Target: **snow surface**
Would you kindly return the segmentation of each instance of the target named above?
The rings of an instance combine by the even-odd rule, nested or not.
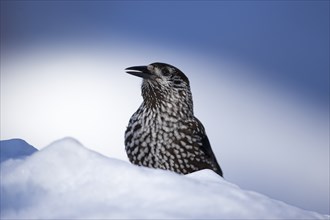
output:
[[[184,218],[205,219],[209,218],[226,219],[329,219],[329,216],[322,215],[314,212],[306,211],[270,198],[255,192],[244,190],[233,184],[228,182],[210,170],[204,170],[184,176],[173,173],[169,171],[151,169],[132,165],[127,162],[103,156],[82,146],[79,142],[71,138],[66,138],[56,142],[24,159],[10,159],[0,164],[1,172],[1,219],[73,219],[78,218],[82,219],[139,218]]]
[[[6,140],[0,141],[0,163],[6,160],[13,158],[22,158],[30,155],[39,150],[30,145],[25,141],[21,139],[12,139],[10,140]]]

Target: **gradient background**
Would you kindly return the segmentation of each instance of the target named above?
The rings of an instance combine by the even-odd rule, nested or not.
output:
[[[141,80],[124,73],[124,69],[129,66],[149,64],[156,61],[169,63],[181,69],[190,79],[194,100],[196,116],[203,122],[215,153],[227,179],[245,189],[253,190],[302,208],[329,215],[329,1],[130,1],[1,1],[1,140],[20,137],[40,149],[57,139],[72,135],[89,148],[111,157],[127,160],[124,149],[124,131],[130,117],[141,103],[140,88]]]

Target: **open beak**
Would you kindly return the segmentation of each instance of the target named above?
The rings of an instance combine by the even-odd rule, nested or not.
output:
[[[127,73],[140,77],[144,78],[145,79],[150,79],[152,76],[151,72],[149,71],[147,66],[132,66],[134,67],[129,67],[125,69]]]

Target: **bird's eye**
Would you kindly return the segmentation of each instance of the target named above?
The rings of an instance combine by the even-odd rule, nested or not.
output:
[[[169,70],[166,68],[165,67],[162,71],[162,74],[165,76],[169,76],[170,74]]]

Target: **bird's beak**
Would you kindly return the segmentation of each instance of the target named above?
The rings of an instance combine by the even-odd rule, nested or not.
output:
[[[129,67],[125,69],[127,73],[140,77],[144,78],[145,79],[150,79],[152,76],[151,72],[149,71],[147,66],[132,66],[134,67]]]

